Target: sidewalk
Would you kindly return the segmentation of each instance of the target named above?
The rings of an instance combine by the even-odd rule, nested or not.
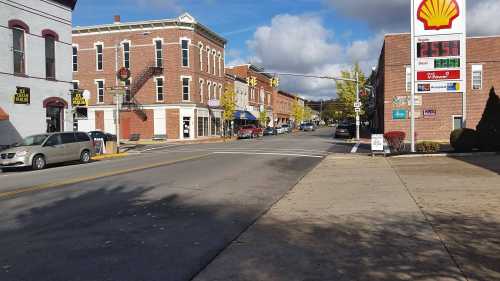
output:
[[[459,167],[465,178],[470,176],[466,172],[479,173],[483,179],[480,183],[491,187],[490,196],[499,198],[500,178],[496,173],[456,159],[439,159],[448,162],[446,172],[443,168],[444,163],[437,163],[441,170],[432,168],[432,159],[402,159],[392,160],[355,155],[349,156],[334,156],[326,159],[308,175],[288,194],[225,250],[193,280],[199,281],[220,280],[242,281],[343,280],[349,281],[360,280],[500,280],[500,240],[496,238],[500,230],[500,222],[481,218],[479,214],[460,213],[460,209],[452,209],[457,197],[450,196],[447,171]],[[488,207],[497,206],[498,199],[486,202]],[[432,187],[425,184],[426,174],[431,178]],[[469,200],[470,194],[462,194],[461,202]],[[463,189],[470,188],[472,180],[465,181]],[[448,187],[438,196],[441,184]],[[423,167],[422,172],[410,169]],[[474,224],[467,223],[468,219],[474,220]],[[478,224],[486,228],[484,233]],[[477,204],[471,199],[469,204]]]

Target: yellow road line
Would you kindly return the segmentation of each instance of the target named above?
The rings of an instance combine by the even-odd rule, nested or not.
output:
[[[101,160],[106,159],[119,158],[126,157],[130,154],[126,153],[121,153],[119,154],[111,154],[99,155],[92,157],[92,160]]]
[[[64,187],[70,185],[102,178],[135,172],[154,168],[176,164],[182,162],[204,158],[213,154],[211,153],[201,155],[188,157],[147,165],[126,169],[103,173],[97,174],[92,176],[82,177],[61,181],[57,182],[38,185],[33,186],[24,188],[20,188],[12,191],[4,192],[0,192],[0,199],[3,199],[20,195],[33,192]]]

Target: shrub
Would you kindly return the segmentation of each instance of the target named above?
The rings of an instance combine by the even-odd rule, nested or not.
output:
[[[481,119],[476,128],[478,135],[478,140],[479,148],[483,151],[500,151],[500,99],[495,93],[494,87],[492,88],[483,114]]]
[[[418,152],[427,153],[439,152],[441,147],[439,143],[433,142],[426,141],[418,143],[416,148]]]
[[[404,141],[406,137],[406,133],[399,131],[392,131],[384,134],[384,138],[386,139],[388,144],[392,151],[397,152],[402,152],[404,149]]]
[[[450,138],[450,143],[454,150],[458,152],[469,152],[473,150],[478,147],[478,135],[476,131],[472,129],[456,129],[451,133]]]

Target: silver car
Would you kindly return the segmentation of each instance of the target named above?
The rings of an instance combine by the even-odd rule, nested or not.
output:
[[[31,167],[35,170],[45,169],[46,165],[78,160],[84,163],[90,162],[91,158],[94,154],[94,146],[89,135],[83,132],[64,132],[62,133],[50,133],[30,136],[25,138],[23,141],[6,150],[0,152],[0,169],[19,167]]]

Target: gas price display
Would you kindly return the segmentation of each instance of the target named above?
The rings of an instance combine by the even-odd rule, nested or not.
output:
[[[426,42],[422,42],[417,44],[417,54],[418,58],[422,58],[445,57],[453,57],[460,56],[460,40],[454,41],[442,41]]]

